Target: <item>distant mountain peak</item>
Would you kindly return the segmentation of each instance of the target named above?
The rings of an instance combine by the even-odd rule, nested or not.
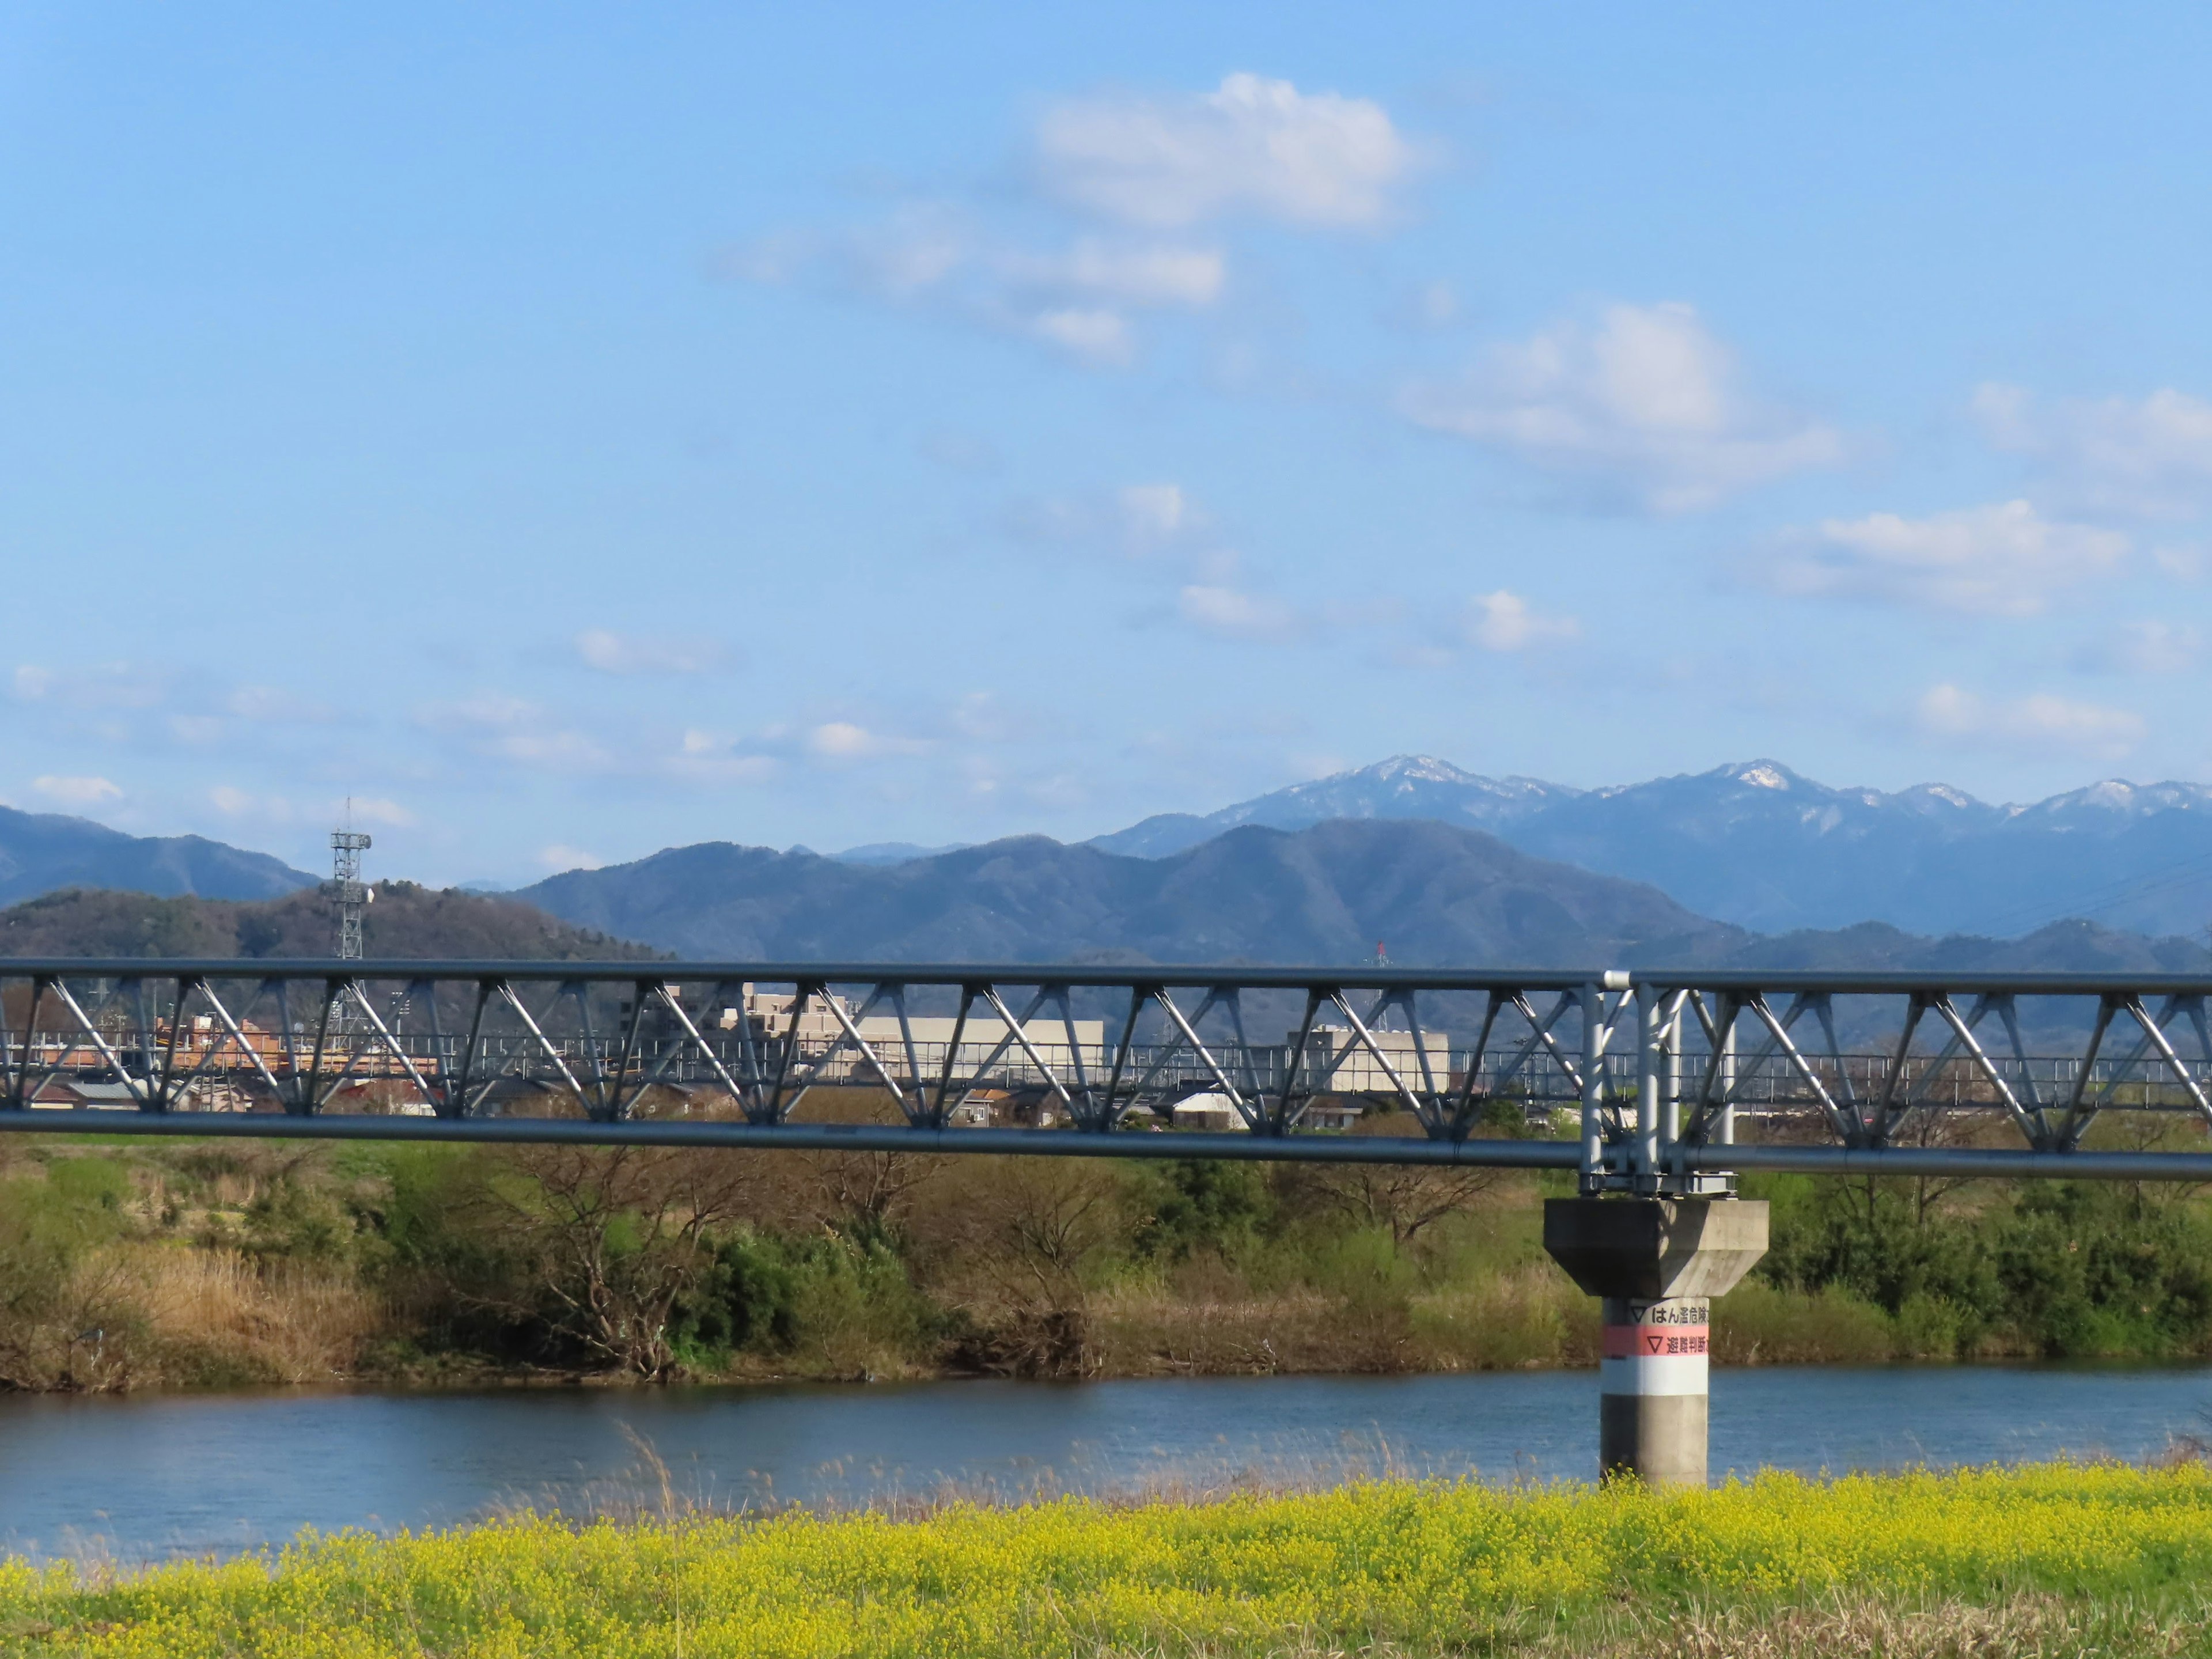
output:
[[[1924,784],[1914,786],[1899,793],[1899,799],[1933,800],[1954,808],[1966,809],[1980,805],[1975,798],[1949,786],[1942,784]],[[1880,796],[1869,794],[1867,798],[1869,804],[1878,804]]]
[[[1801,781],[1788,769],[1771,761],[1761,760],[1721,769],[1721,774],[1740,782],[1760,788],[1786,791]]]
[[[237,900],[268,899],[317,884],[315,877],[290,868],[272,856],[231,847],[193,835],[140,838],[84,818],[0,808],[0,904],[9,904],[69,888],[97,889],[171,897],[186,896]]]
[[[1401,794],[1413,793],[1426,784],[1480,792],[1486,795],[1516,799],[1534,795],[1553,796],[1571,795],[1581,792],[1519,774],[1497,777],[1469,771],[1447,761],[1426,755],[1400,755],[1368,766],[1335,773],[1281,790],[1259,799],[1368,784],[1392,785]]]
[[[1368,767],[1338,773],[1319,781],[1334,781],[1368,776],[1383,781],[1433,781],[1455,783],[1469,783],[1486,781],[1444,760],[1425,755],[1399,755]]]
[[[2212,786],[2172,781],[2145,786],[2112,778],[2030,805],[1991,805],[1948,784],[1927,782],[1890,793],[1866,787],[1831,787],[1766,757],[1623,785],[1583,790],[1520,776],[1486,777],[1432,756],[1401,753],[1376,764],[1289,787],[1205,814],[1164,815],[1088,844],[1123,855],[1157,859],[1191,848],[1241,823],[1295,831],[1330,819],[1422,818],[1488,831],[1528,854],[1655,884],[1693,910],[1740,926],[1777,931],[1880,921],[1915,933],[2017,932],[2069,913],[2155,933],[2193,932],[2212,911]]]

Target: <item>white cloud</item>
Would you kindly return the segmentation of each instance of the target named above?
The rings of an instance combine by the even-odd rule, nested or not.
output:
[[[2183,672],[2194,668],[2204,660],[2204,637],[2198,629],[2192,625],[2159,620],[2145,620],[2119,624],[2076,649],[2072,657],[2072,665],[2083,672],[2142,675],[2162,675]]]
[[[1009,283],[1044,292],[1083,294],[1136,306],[1205,307],[1220,298],[1226,279],[1226,259],[1218,249],[1160,244],[1116,244],[1084,237],[1065,253],[1050,257],[1003,252],[986,257]]]
[[[399,804],[386,798],[351,796],[340,810],[348,812],[356,824],[373,824],[392,828],[410,828],[417,823],[416,814]]]
[[[1030,328],[1036,336],[1095,366],[1126,365],[1133,357],[1133,344],[1127,319],[1117,311],[1097,307],[1066,307],[1040,312],[1030,320]]]
[[[258,723],[319,723],[332,719],[332,710],[326,705],[285,689],[259,685],[244,685],[233,688],[222,700],[221,708],[227,715]]]
[[[845,720],[834,720],[815,725],[805,733],[804,745],[809,752],[824,760],[842,761],[873,759],[892,755],[918,753],[928,745],[920,739],[889,734]]]
[[[757,785],[769,781],[781,771],[781,762],[775,757],[740,748],[736,741],[714,732],[695,727],[683,731],[676,753],[665,757],[659,767],[665,775],[688,783],[709,786]]]
[[[2179,544],[2153,547],[2149,555],[2152,563],[2163,573],[2180,581],[2193,582],[2201,579],[2205,573],[2208,550],[2202,545]]]
[[[602,672],[617,675],[670,674],[679,675],[709,672],[725,665],[728,652],[719,641],[707,639],[628,635],[595,628],[575,635],[573,643],[580,659],[587,666]]]
[[[1218,585],[1189,585],[1180,589],[1176,612],[1183,622],[1206,631],[1242,639],[1283,639],[1300,630],[1300,621],[1291,607],[1276,599]]]
[[[1132,484],[1094,494],[1021,499],[1006,510],[1005,526],[1011,534],[1025,542],[1086,544],[1139,559],[1175,552],[1209,562],[1209,568],[1218,569],[1221,555],[1208,542],[1213,526],[1208,514],[1182,485],[1170,482]]]
[[[556,873],[574,870],[594,870],[603,866],[605,860],[592,853],[570,846],[557,843],[543,848],[537,855],[541,866]]]
[[[2190,516],[2212,504],[2212,403],[2169,388],[2156,391],[2142,398],[2043,398],[2020,386],[1986,383],[1975,392],[1973,409],[1991,443],[2002,449],[2029,456],[2042,464],[2059,488],[2094,505],[2157,517]]]
[[[35,793],[60,805],[76,809],[88,809],[109,800],[120,799],[124,793],[118,786],[101,776],[47,775],[34,778],[32,787]]]
[[[1851,520],[1831,520],[1792,539],[1766,574],[1784,592],[1809,596],[1834,596],[1998,617],[2025,617],[2044,611],[2055,592],[2106,574],[2126,556],[2128,538],[2115,532],[2045,519],[2024,499],[1915,519],[1881,513]]]
[[[1800,413],[1759,401],[1745,390],[1733,353],[1708,331],[1692,306],[1671,303],[1608,306],[1592,324],[1566,322],[1519,344],[1499,346],[1460,384],[1413,387],[1401,401],[1407,417],[1559,473],[1581,477],[1662,514],[1698,509],[1749,487],[1800,471],[1837,464],[1845,451],[1839,434]]]
[[[1055,733],[1055,726],[1027,702],[1011,704],[993,691],[977,691],[965,694],[955,700],[945,714],[945,729],[955,737],[978,743],[1006,744],[1038,739]]]
[[[1403,293],[1384,313],[1384,319],[1396,326],[1419,331],[1449,328],[1462,319],[1462,306],[1455,287],[1449,282],[1439,280],[1420,284]]]
[[[1468,641],[1490,652],[1514,652],[1535,645],[1571,639],[1579,634],[1579,624],[1574,617],[1545,616],[1532,611],[1525,600],[1504,589],[1474,598],[1468,602],[1463,626]]]
[[[1126,527],[1132,540],[1158,544],[1172,538],[1191,525],[1194,517],[1191,504],[1182,487],[1173,483],[1127,485],[1119,491],[1117,498]]]
[[[451,702],[428,705],[417,712],[417,724],[459,736],[475,753],[523,765],[556,771],[597,771],[607,769],[614,760],[605,748],[586,733],[567,726],[538,704],[502,693],[484,693]]]
[[[231,785],[217,785],[208,790],[208,800],[226,817],[287,824],[305,821],[328,826],[345,823],[398,828],[410,828],[418,822],[416,815],[398,803],[386,798],[357,796],[301,806],[282,795],[257,795]]]
[[[1111,94],[1066,100],[1048,110],[1036,128],[1036,165],[1045,187],[1065,201],[1115,220],[1154,228],[1185,227],[1225,214],[1247,212],[1307,227],[1340,228],[1373,226],[1393,215],[1397,193],[1414,170],[1419,158],[1380,104],[1331,93],[1304,94],[1290,82],[1231,73],[1211,93],[1162,96]]]
[[[781,764],[774,757],[733,752],[707,755],[683,754],[669,757],[661,768],[668,775],[688,783],[711,786],[756,786],[773,781],[781,772]]]
[[[52,670],[36,665],[22,665],[14,672],[14,690],[18,698],[28,702],[52,702],[76,709],[146,709],[162,703],[168,692],[167,676],[124,661]]]
[[[1218,302],[1227,283],[1227,261],[1220,249],[1191,244],[1083,236],[1055,252],[1021,246],[976,228],[966,214],[941,204],[909,204],[883,224],[845,233],[775,237],[726,255],[721,269],[739,280],[778,285],[801,283],[858,298],[939,314],[977,327],[1043,342],[1093,367],[1119,367],[1134,360],[1138,317],[1144,313],[1204,310]]]
[[[816,754],[836,758],[859,757],[874,751],[878,741],[866,729],[852,722],[826,722],[814,728],[808,733],[807,746]]]
[[[2108,760],[2120,757],[2134,748],[2144,734],[2144,720],[2131,711],[2039,694],[2011,702],[1990,702],[1952,684],[1942,684],[1930,688],[1919,701],[1917,712],[1919,726],[1929,736],[1956,742],[1994,744],[2040,753],[2056,750]]]

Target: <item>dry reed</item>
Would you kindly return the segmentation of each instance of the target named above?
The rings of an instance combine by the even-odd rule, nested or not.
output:
[[[116,1293],[142,1318],[153,1370],[162,1381],[301,1383],[340,1380],[353,1369],[364,1346],[384,1328],[387,1314],[381,1299],[361,1286],[349,1273],[283,1262],[260,1267],[237,1251],[155,1246],[127,1249],[112,1279]]]

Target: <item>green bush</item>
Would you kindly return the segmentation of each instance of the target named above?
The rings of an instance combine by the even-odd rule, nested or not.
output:
[[[1826,1291],[1847,1294],[1893,1316],[1896,1352],[1909,1358],[1957,1358],[1989,1348],[2051,1357],[2172,1357],[2212,1347],[2212,1229],[2195,1200],[2105,1183],[2033,1183],[1924,1203],[1909,1182],[1822,1182],[1798,1176],[1746,1185],[1771,1201],[1772,1248],[1755,1272],[1755,1283],[1808,1295]]]
[[[2164,1357],[2202,1350],[2212,1328],[2212,1231],[2193,1207],[2135,1188],[2082,1182],[2027,1185],[1995,1231],[1992,1252],[2013,1325],[2046,1357]]]
[[[1139,1200],[1146,1212],[1132,1243],[1138,1254],[1177,1261],[1209,1249],[1228,1257],[1239,1253],[1272,1227],[1276,1212],[1266,1173],[1253,1164],[1196,1159],[1168,1161],[1144,1171]]]

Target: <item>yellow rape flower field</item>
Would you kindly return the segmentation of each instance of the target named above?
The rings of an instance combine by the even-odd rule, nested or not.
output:
[[[1023,1656],[1518,1653],[1697,1654],[2212,1653],[2212,1473],[2199,1464],[2159,1469],[2063,1464],[1819,1481],[1778,1474],[1702,1492],[1376,1482],[1315,1494],[1115,1506],[1073,1499],[1006,1508],[952,1506],[914,1521],[868,1514],[575,1522],[535,1516],[420,1535],[305,1537],[278,1555],[121,1574],[13,1562],[0,1569],[0,1652],[27,1655],[382,1656]]]

